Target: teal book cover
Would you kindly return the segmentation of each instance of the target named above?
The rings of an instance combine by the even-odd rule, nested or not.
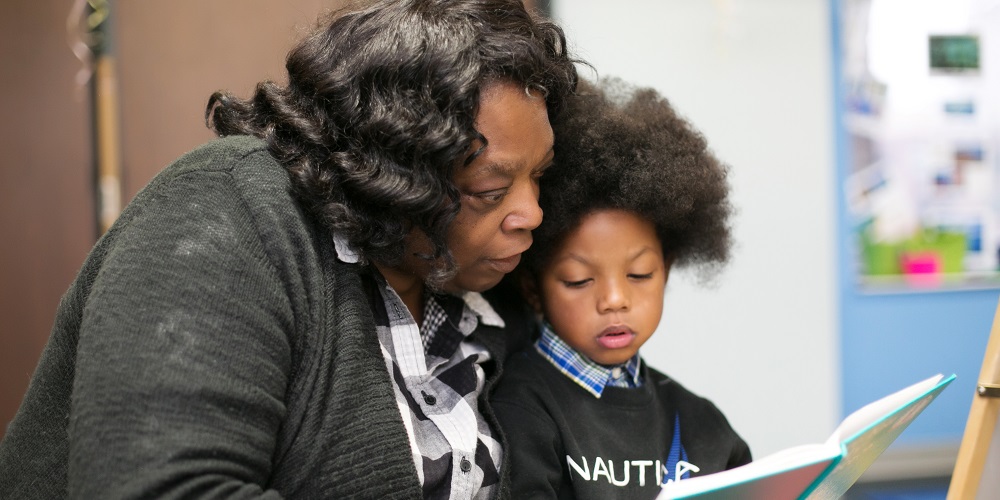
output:
[[[663,487],[657,500],[834,500],[840,498],[905,429],[955,378],[954,374],[946,377],[939,374],[907,387],[863,407],[846,417],[826,442],[792,447],[764,457],[744,466],[718,473],[670,483]]]

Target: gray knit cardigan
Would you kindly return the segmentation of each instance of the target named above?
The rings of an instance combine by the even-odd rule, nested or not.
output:
[[[164,170],[130,203],[112,229],[98,241],[58,309],[54,327],[22,405],[0,444],[0,498],[32,499],[83,498],[422,498],[422,493],[359,275],[363,266],[336,261],[330,236],[307,215],[292,194],[287,174],[257,138],[233,137],[214,141],[186,155]],[[490,300],[507,323],[507,332],[484,326],[472,334],[494,354],[480,408],[496,429],[494,416],[486,401],[507,354],[523,345],[527,319],[513,302]],[[507,497],[508,480],[504,464],[499,497]]]

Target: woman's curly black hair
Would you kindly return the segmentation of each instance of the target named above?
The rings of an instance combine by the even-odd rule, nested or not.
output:
[[[258,84],[253,96],[244,100],[222,90],[211,95],[206,110],[206,123],[220,136],[247,134],[265,139],[271,152],[288,170],[298,198],[331,230],[344,237],[367,258],[394,266],[403,255],[405,234],[412,228],[420,228],[429,238],[435,253],[426,257],[442,263],[428,281],[440,283],[456,270],[446,243],[446,230],[459,210],[459,195],[452,181],[454,170],[469,163],[478,151],[470,152],[475,140],[486,141],[473,127],[482,86],[494,81],[511,81],[544,94],[550,118],[557,116],[564,98],[576,89],[577,75],[573,60],[568,55],[563,31],[553,23],[530,16],[520,0],[391,0],[372,3],[365,7],[336,12],[289,53],[286,63],[288,83],[284,86],[268,81]]]
[[[540,205],[544,213],[542,224],[533,231],[534,242],[524,257],[528,271],[535,275],[545,265],[567,235],[577,228],[584,216],[603,209],[620,209],[639,215],[653,223],[666,257],[676,265],[695,265],[711,274],[728,260],[731,243],[729,217],[733,211],[728,199],[727,167],[710,151],[704,137],[673,109],[666,99],[650,88],[634,88],[617,79],[607,79],[598,84],[581,81],[579,94],[569,99],[561,115],[553,123],[555,135],[555,163],[541,179]]]

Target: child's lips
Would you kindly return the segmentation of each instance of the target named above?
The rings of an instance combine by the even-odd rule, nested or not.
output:
[[[613,325],[604,329],[598,337],[597,340],[600,345],[607,349],[617,349],[625,347],[631,344],[636,335],[632,329],[623,325]]]

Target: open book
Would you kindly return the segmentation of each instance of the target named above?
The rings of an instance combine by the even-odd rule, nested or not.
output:
[[[790,499],[831,500],[840,498],[878,457],[954,378],[954,374],[947,377],[939,374],[864,406],[846,417],[825,443],[792,447],[764,457],[744,466],[713,474],[673,482],[664,486],[657,499],[726,500],[779,500]]]

